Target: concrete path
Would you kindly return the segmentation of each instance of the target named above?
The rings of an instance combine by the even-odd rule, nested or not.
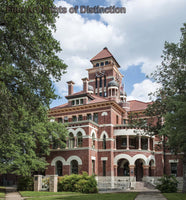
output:
[[[11,193],[6,193],[5,200],[22,200],[25,198],[21,197],[21,195],[17,192],[9,192]]]
[[[143,193],[139,193],[135,199],[136,200],[167,200],[161,193],[155,192],[150,193],[152,192],[145,192]]]

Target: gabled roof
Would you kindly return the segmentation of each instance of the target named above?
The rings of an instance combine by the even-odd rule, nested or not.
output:
[[[136,100],[132,100],[127,102],[131,103],[130,104],[130,111],[134,111],[145,110],[149,104],[152,104],[152,102],[144,102]]]
[[[49,110],[53,110],[63,108],[68,107],[68,103],[66,103],[52,108]]]
[[[91,62],[97,60],[106,58],[113,57],[113,56],[107,48],[106,46],[105,48],[90,60]]]

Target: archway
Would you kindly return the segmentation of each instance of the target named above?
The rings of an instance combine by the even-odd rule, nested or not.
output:
[[[78,161],[74,160],[72,160],[70,164],[71,168],[71,174],[78,174]]]
[[[143,175],[143,169],[144,161],[141,159],[137,159],[135,162],[135,171],[136,181],[142,181]]]
[[[61,161],[59,159],[56,163],[56,173],[55,174],[59,176],[63,176],[63,165]]]
[[[129,161],[126,159],[120,159],[119,161],[118,159],[117,167],[118,165],[117,170],[117,175],[120,176],[130,176]]]

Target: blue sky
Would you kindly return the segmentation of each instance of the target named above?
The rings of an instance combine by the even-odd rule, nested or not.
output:
[[[90,59],[93,57],[105,47],[107,47],[121,66],[120,70],[124,77],[125,90],[126,90],[128,96],[128,100],[135,99],[143,101],[149,101],[148,93],[155,91],[158,85],[145,77],[153,72],[156,66],[161,63],[161,56],[165,41],[174,42],[178,43],[180,36],[180,28],[186,20],[186,11],[185,13],[186,4],[186,0],[101,0],[103,1],[97,0],[56,0],[55,3],[58,8],[58,6],[67,7],[67,12],[70,7],[85,5],[92,6],[117,6],[126,8],[126,14],[71,14],[68,12],[65,14],[60,14],[56,21],[56,26],[57,30],[53,34],[55,38],[59,41],[63,50],[59,55],[69,67],[66,74],[62,76],[61,82],[53,83],[57,94],[62,97],[62,99],[56,100],[51,103],[50,108],[65,103],[66,101],[64,97],[68,93],[66,81],[73,80],[75,83],[75,92],[82,90],[82,83],[81,79],[88,76],[86,69],[91,67]]]

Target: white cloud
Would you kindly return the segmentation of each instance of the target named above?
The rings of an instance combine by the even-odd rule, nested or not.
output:
[[[134,88],[130,95],[127,98],[127,100],[137,100],[147,102],[151,101],[151,99],[149,97],[149,93],[153,93],[157,90],[156,89],[160,87],[160,85],[148,79],[146,79],[140,83],[138,83],[134,84]]]
[[[86,69],[91,67],[89,60],[106,46],[107,46],[123,69],[127,69],[131,65],[137,65],[140,63],[144,63],[141,69],[144,74],[150,74],[161,60],[160,56],[162,53],[165,41],[178,42],[180,35],[180,28],[185,21],[186,17],[185,6],[186,8],[186,1],[184,0],[120,0],[122,6],[126,7],[127,14],[109,14],[101,15],[101,21],[89,20],[84,13],[84,17],[78,14],[59,14],[59,17],[56,22],[57,31],[54,33],[54,37],[60,42],[63,50],[60,56],[69,67],[67,68],[68,73],[62,77],[62,82],[56,83],[56,87],[60,95],[67,92],[67,86],[66,81],[73,80],[79,88],[82,84],[81,78],[87,76]],[[64,1],[58,1],[56,6],[63,6],[68,8],[72,6],[71,4]],[[130,95],[139,99],[139,95],[135,89],[136,85],[134,85],[134,90]],[[113,4],[113,0],[106,0],[111,5]],[[149,87],[154,87],[153,83],[149,83]],[[142,99],[147,99],[147,97],[143,97]]]

